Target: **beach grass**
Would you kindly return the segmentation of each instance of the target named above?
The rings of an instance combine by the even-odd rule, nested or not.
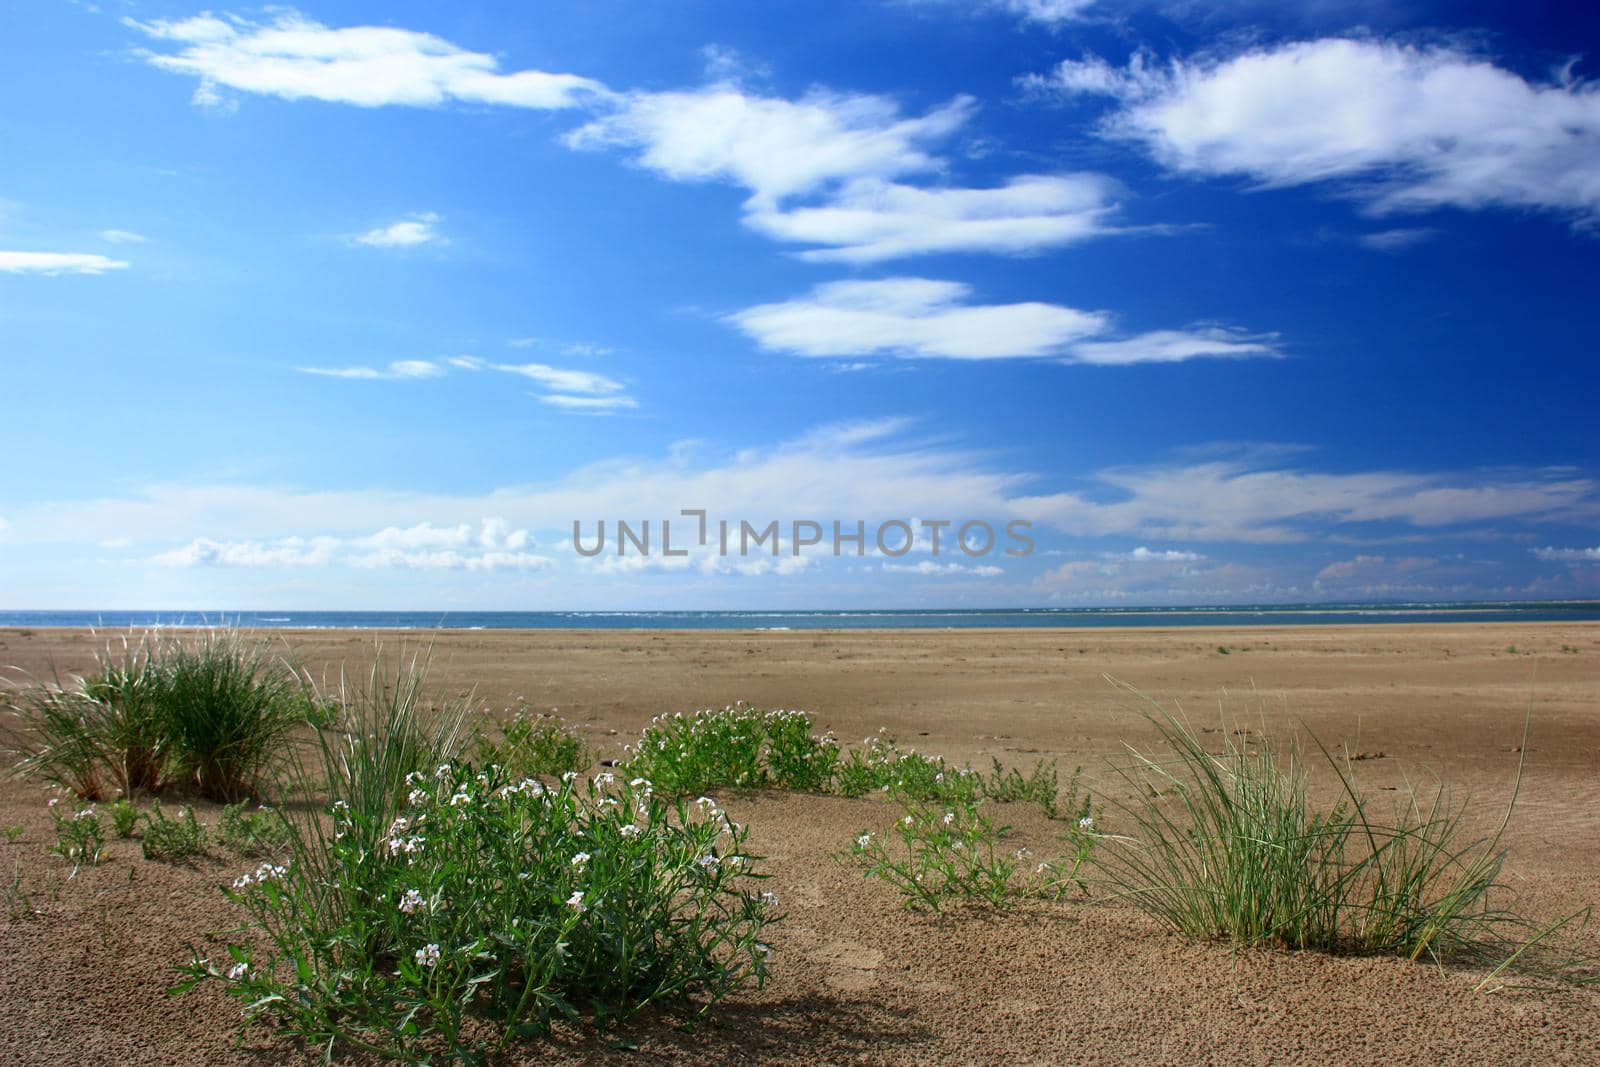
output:
[[[1225,723],[1220,752],[1213,752],[1186,719],[1128,686],[1121,687],[1139,701],[1159,740],[1154,749],[1127,748],[1128,759],[1112,764],[1113,777],[1124,787],[1109,800],[1117,826],[1095,851],[1092,866],[1100,884],[1184,935],[1245,945],[1267,944],[1339,954],[1390,955],[1491,968],[1494,977],[1511,968],[1555,976],[1584,977],[1589,962],[1562,937],[1587,923],[1588,909],[1544,924],[1525,916],[1502,874],[1507,852],[1503,842],[1521,782],[1521,760],[1503,815],[1488,833],[1475,833],[1468,809],[1442,781],[1424,789],[1413,782],[1387,810],[1362,792],[1351,765],[1313,739],[1309,749],[1337,782],[1340,800],[1322,807],[1310,801],[1307,746]]]

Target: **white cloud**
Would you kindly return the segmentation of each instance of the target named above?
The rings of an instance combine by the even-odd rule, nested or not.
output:
[[[1053,29],[1070,22],[1082,21],[1099,0],[978,0],[975,6],[972,0],[904,0],[917,6],[971,9],[973,6],[1013,16],[1025,23],[1035,23]]]
[[[1195,358],[1276,356],[1271,338],[1215,327],[1186,331],[1158,331],[1123,340],[1090,341],[1111,331],[1114,322],[1109,314],[1038,302],[982,306],[966,302],[972,288],[962,283],[903,277],[868,281],[834,282],[816,286],[807,297],[749,308],[727,319],[766,348],[807,356],[851,356],[882,354],[924,358],[993,359],[1056,356],[1075,362],[1109,364],[1180,361]]]
[[[1159,330],[1116,341],[1084,341],[1071,346],[1071,355],[1076,362],[1105,365],[1178,362],[1196,358],[1231,358],[1272,357],[1280,355],[1275,346],[1276,335],[1249,335],[1233,329],[1212,327],[1189,330]]]
[[[411,215],[384,226],[377,227],[351,238],[356,243],[377,248],[401,248],[433,243],[445,243],[443,236],[437,231],[438,215],[430,211]]]
[[[1572,475],[1481,473],[1458,474],[1379,471],[1333,474],[1270,467],[1242,459],[1185,465],[1111,469],[1096,473],[1097,491],[1092,495],[1070,492],[1012,500],[1016,512],[1067,532],[1095,536],[1127,534],[1160,539],[1268,543],[1302,542],[1347,524],[1400,523],[1415,527],[1442,528],[1485,521],[1566,519],[1581,511],[1594,512],[1600,483]]]
[[[1022,175],[996,188],[921,188],[875,178],[855,179],[822,204],[796,207],[758,206],[747,212],[746,223],[757,231],[782,241],[827,246],[800,253],[803,260],[869,263],[913,255],[946,252],[1032,253],[1117,232],[1106,219],[1116,210],[1114,181],[1095,173],[1052,176]]]
[[[406,527],[391,526],[364,537],[345,538],[324,535],[310,538],[291,536],[268,540],[219,541],[200,537],[181,547],[152,557],[150,562],[169,567],[273,568],[342,565],[366,569],[381,568],[436,569],[476,571],[545,569],[553,560],[527,551],[534,541],[526,529],[512,529],[503,518],[484,519],[475,530],[468,522],[449,527],[436,527],[426,522]]]
[[[963,303],[972,288],[961,283],[915,278],[895,278],[873,281],[834,282],[817,286],[807,298],[753,307],[728,318],[765,347],[807,356],[842,356],[883,353],[921,357],[976,359],[1042,356],[1061,352],[1069,342],[1103,332],[1109,325],[1108,315],[1042,303],[975,305]]]
[[[675,181],[731,181],[751,191],[753,204],[767,208],[786,197],[812,192],[839,181],[864,177],[886,178],[938,169],[939,160],[926,149],[947,137],[967,121],[974,107],[971,97],[959,97],[921,117],[903,118],[897,105],[886,97],[815,90],[797,102],[748,94],[729,82],[697,90],[629,95],[617,111],[586,124],[566,139],[575,148],[614,146],[637,148],[639,163]]]
[[[1358,240],[1361,245],[1374,250],[1391,253],[1398,252],[1429,240],[1435,236],[1438,231],[1428,227],[1409,227],[1405,228],[1394,228],[1362,235]]]
[[[445,374],[445,369],[435,362],[424,360],[402,360],[389,363],[386,367],[354,366],[338,368],[326,368],[308,367],[296,368],[302,373],[327,377],[361,380],[416,380],[440,377]]]
[[[0,251],[0,272],[40,274],[44,275],[81,274],[97,275],[109,270],[119,270],[128,268],[129,263],[95,254],[7,251]]]
[[[148,241],[148,237],[135,232],[119,229],[107,229],[100,232],[101,239],[109,243],[118,244],[142,244]]]
[[[637,408],[637,403],[634,399],[624,396],[597,397],[593,396],[575,396],[556,394],[538,395],[538,401],[547,405],[587,414],[608,414],[616,411]]]
[[[1197,562],[1205,558],[1197,553],[1181,550],[1152,550],[1144,546],[1140,546],[1115,558],[1137,563],[1149,562],[1174,563]]]
[[[494,56],[465,50],[435,35],[379,26],[334,29],[290,11],[265,24],[237,17],[204,15],[182,20],[124,21],[171,49],[138,53],[153,66],[200,79],[194,102],[205,107],[224,103],[220,87],[292,100],[307,98],[366,107],[397,106],[436,107],[452,101],[536,109],[557,109],[583,106],[611,95],[601,83],[581,76],[530,70],[502,73]]]
[[[339,553],[529,551],[534,532],[548,545],[567,546],[575,518],[592,534],[597,520],[676,518],[685,507],[705,507],[713,518],[880,522],[922,516],[1035,521],[1038,533],[1127,538],[1140,546],[1166,544],[1187,555],[1203,544],[1325,541],[1343,534],[1387,534],[1394,527],[1421,535],[1456,537],[1479,523],[1591,523],[1600,513],[1600,482],[1568,473],[1507,471],[1322,473],[1284,466],[1279,452],[1249,458],[1100,470],[1074,491],[1042,492],[1037,474],[996,466],[992,455],[919,438],[905,419],[827,426],[789,441],[715,452],[684,443],[653,457],[617,458],[572,469],[556,480],[465,495],[374,490],[314,491],[227,485],[157,486],[123,497],[12,505],[6,510],[8,554],[15,546],[68,546],[93,542],[111,530],[139,545],[187,546],[200,536],[237,553],[317,549],[308,532],[340,539]],[[1142,556],[1088,560],[1086,564],[1148,574],[1167,568],[1213,571],[1220,563],[1163,557],[1163,550],[1149,548]],[[482,515],[504,520],[485,536]]]
[[[1545,547],[1533,549],[1533,553],[1539,560],[1549,562],[1600,562],[1600,546],[1583,548],[1565,548]]]
[[[957,576],[980,577],[994,577],[1004,573],[1003,568],[989,564],[973,565],[952,562],[940,563],[933,560],[923,560],[916,563],[905,564],[886,562],[879,565],[882,571],[890,573],[903,573],[931,577],[953,577]]]
[[[1254,49],[1239,55],[1159,64],[1145,54],[1135,55],[1126,68],[1114,68],[1097,57],[1064,61],[1048,75],[1028,75],[1021,84],[1037,91],[1111,96],[1121,106],[1101,127],[1108,136],[1141,143],[1162,165],[1181,174],[1245,176],[1270,186],[1332,182],[1379,213],[1437,208],[1530,207],[1560,211],[1590,225],[1600,220],[1600,87],[1563,76],[1554,82],[1533,82],[1457,47],[1424,47],[1369,40],[1330,38]]]
[[[591,372],[564,369],[537,363],[520,364],[491,364],[492,369],[525,377],[551,389],[570,393],[593,394],[608,394],[620,392],[624,387],[622,383],[603,375]]]

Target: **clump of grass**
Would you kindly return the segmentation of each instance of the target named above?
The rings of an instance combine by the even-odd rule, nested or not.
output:
[[[141,853],[146,860],[178,861],[187,860],[205,854],[208,835],[205,827],[199,821],[192,807],[185,804],[177,818],[167,817],[158,800],[144,816],[146,823],[141,842]]]
[[[1330,808],[1318,808],[1309,800],[1307,768],[1297,744],[1281,746],[1263,734],[1240,741],[1235,731],[1223,730],[1223,751],[1214,755],[1183,719],[1150,700],[1145,713],[1169,753],[1158,757],[1129,748],[1131,760],[1114,768],[1133,799],[1113,803],[1128,832],[1105,838],[1110,846],[1096,851],[1093,866],[1111,889],[1182,934],[1246,944],[1267,943],[1334,953],[1384,954],[1506,968],[1516,966],[1571,974],[1578,957],[1554,946],[1553,934],[1587,921],[1587,911],[1543,926],[1523,917],[1500,875],[1507,854],[1502,843],[1517,789],[1495,831],[1478,839],[1470,834],[1465,810],[1441,783],[1428,795],[1412,787],[1387,817],[1361,792],[1347,764],[1320,750],[1338,780],[1343,800]]]
[[[593,763],[593,756],[581,736],[563,719],[557,716],[541,714],[528,715],[525,710],[518,710],[511,719],[497,726],[498,737],[493,737],[481,728],[475,731],[473,749],[475,761],[483,765],[499,764],[513,777],[540,776],[558,776],[567,772],[581,772]]]
[[[10,747],[20,758],[16,769],[51,781],[90,801],[158,792],[170,784],[193,784],[206,798],[235,801],[267,785],[295,729],[304,721],[321,722],[332,714],[286,662],[271,653],[268,643],[232,629],[216,629],[197,636],[125,637],[98,650],[95,669],[82,678],[39,680],[29,677],[11,685],[11,702],[20,708],[19,720],[10,726]]]
[[[268,638],[252,638],[234,629],[214,629],[194,638],[175,638],[161,649],[162,705],[168,719],[171,738],[182,769],[205,798],[231,802],[245,799],[265,786],[290,747],[292,732],[305,721],[304,701],[305,681],[280,657],[272,652]]]
[[[60,812],[57,804],[51,803],[50,812],[56,836],[50,850],[54,854],[72,862],[75,874],[81,866],[95,866],[100,863],[104,852],[104,832],[98,813],[92,804],[68,814]]]
[[[629,775],[649,779],[662,791],[680,795],[701,793],[720,788],[774,788],[821,791],[829,788],[839,756],[838,747],[831,735],[815,736],[811,717],[800,711],[758,709],[742,702],[722,709],[658,716],[646,727],[625,766]]]
[[[766,949],[759,939],[775,901],[754,891],[757,859],[745,851],[746,833],[709,802],[665,801],[645,781],[627,785],[608,773],[587,781],[569,773],[557,784],[510,777],[503,768],[455,764],[464,704],[432,705],[421,696],[425,664],[415,660],[345,700],[351,732],[319,743],[320,765],[295,770],[302,782],[327,782],[331,803],[325,812],[292,821],[291,858],[246,872],[226,893],[245,911],[254,942],[231,944],[225,962],[196,958],[179,990],[210,980],[222,982],[252,1016],[275,1020],[330,1056],[337,1047],[414,1061],[437,1057],[475,1062],[520,1036],[546,1032],[556,1020],[585,1017],[605,1026],[654,1003],[693,1019],[741,984],[765,979]]]
[[[992,770],[982,778],[983,793],[989,799],[1003,803],[1023,802],[1036,804],[1047,817],[1053,819],[1058,816],[1059,779],[1055,760],[1039,760],[1026,776],[1017,768],[1004,768],[998,758],[992,758]],[[1070,794],[1076,799],[1080,768],[1074,772],[1070,782]]]
[[[253,812],[246,811],[247,803],[241,802],[223,808],[217,824],[218,841],[223,847],[243,856],[280,855],[288,849],[292,831],[282,814],[274,808],[262,806]]]

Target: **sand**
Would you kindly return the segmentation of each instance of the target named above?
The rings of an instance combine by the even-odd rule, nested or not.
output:
[[[905,744],[956,759],[1021,765],[1052,756],[1100,788],[1105,757],[1150,733],[1108,674],[1211,724],[1222,707],[1278,730],[1298,725],[1368,758],[1357,765],[1369,790],[1435,772],[1475,797],[1486,825],[1497,817],[1515,770],[1525,713],[1534,715],[1522,792],[1510,834],[1509,876],[1539,915],[1600,903],[1600,624],[1435,625],[1350,627],[916,632],[448,632],[433,639],[434,679],[453,692],[471,687],[491,710],[521,702],[576,721],[603,755],[615,755],[652,714],[741,700],[806,710],[848,742],[887,726]],[[526,1046],[504,1062],[1109,1062],[1592,1063],[1600,1061],[1600,991],[1537,987],[1473,992],[1482,975],[1389,959],[1346,959],[1182,941],[1122,904],[1031,904],[1003,916],[967,910],[938,918],[907,913],[892,890],[832,858],[858,832],[893,818],[882,800],[735,793],[718,798],[751,832],[788,917],[774,929],[774,980],[721,1005],[712,1023],[685,1035],[645,1018],[619,1035],[636,1051],[613,1048],[617,1035]],[[0,845],[0,881],[33,890],[37,914],[0,917],[0,1060],[9,1063],[276,1063],[302,1054],[260,1026],[241,1031],[237,1008],[212,990],[176,999],[163,993],[192,944],[207,952],[238,917],[214,889],[244,865],[221,854],[190,867],[140,861],[135,842],[113,842],[108,861],[47,892],[39,888],[69,869],[44,853],[51,834],[39,782],[0,782],[0,826],[24,826],[21,839]],[[315,674],[365,669],[375,641],[418,648],[427,636],[323,631],[282,635]],[[92,639],[85,632],[0,630],[0,663],[67,672],[87,666]],[[1044,852],[1060,828],[1021,806],[1005,808],[1021,842]]]

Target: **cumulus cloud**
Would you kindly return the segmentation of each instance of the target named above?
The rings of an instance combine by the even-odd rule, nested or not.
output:
[[[1532,549],[1533,554],[1537,559],[1547,562],[1600,562],[1600,546],[1594,547],[1562,548],[1546,547]]]
[[[1147,53],[1135,54],[1125,67],[1115,67],[1098,57],[1064,61],[1047,74],[1026,76],[1021,83],[1032,90],[1069,96],[1104,95],[1119,105],[1100,127],[1108,137],[1139,143],[1168,170],[1200,176],[1243,176],[1270,187],[1330,182],[1377,213],[1496,207],[1549,209],[1591,225],[1600,220],[1600,87],[1565,76],[1535,82],[1458,47],[1413,45],[1363,39],[1327,38],[1251,49],[1241,54],[1159,62]]]
[[[378,26],[332,28],[289,10],[262,24],[235,16],[203,15],[182,20],[124,21],[149,36],[154,46],[138,54],[154,67],[199,79],[194,98],[197,106],[225,106],[222,88],[291,100],[310,99],[367,107],[390,106],[436,107],[452,102],[536,109],[561,109],[583,106],[611,95],[600,82],[570,74],[528,70],[502,73],[494,56],[468,51],[432,34]]]
[[[874,178],[852,180],[823,203],[785,208],[763,204],[747,211],[746,222],[753,229],[784,242],[824,246],[799,253],[804,260],[870,263],[919,254],[958,252],[1034,253],[1115,232],[1110,216],[1116,211],[1117,184],[1100,174],[1022,175],[994,188],[925,188]]]
[[[440,244],[446,242],[436,227],[441,218],[435,212],[416,213],[386,225],[374,228],[351,238],[353,242],[370,247],[383,248],[404,248],[427,244]]]
[[[937,169],[939,161],[928,149],[966,123],[976,105],[970,97],[958,97],[922,116],[906,118],[892,100],[882,96],[815,91],[796,101],[750,94],[727,82],[696,90],[630,94],[615,112],[593,120],[568,136],[568,144],[580,148],[612,146],[636,149],[638,163],[670,179],[681,181],[728,181],[748,189],[756,205],[769,206],[786,197],[815,191],[837,181],[865,177],[885,178]]]
[[[80,274],[96,275],[112,270],[126,269],[130,263],[96,254],[13,251],[0,251],[0,272],[19,274],[39,274],[43,275]]]
[[[1108,364],[1178,361],[1195,358],[1276,356],[1271,338],[1215,327],[1186,331],[1160,331],[1122,340],[1092,341],[1112,331],[1113,319],[1108,313],[1039,302],[987,305],[969,303],[972,287],[961,283],[909,277],[825,283],[805,297],[750,308],[729,316],[727,320],[768,349],[815,357],[885,354],[912,358],[993,359],[1057,356],[1073,362]]]
[[[817,246],[799,254],[807,260],[867,263],[915,255],[951,252],[1032,253],[1116,232],[1117,184],[1099,174],[1019,175],[994,188],[922,187],[899,180],[946,169],[942,148],[967,124],[977,107],[970,97],[960,96],[922,115],[907,117],[891,98],[815,90],[797,101],[754,94],[735,83],[723,82],[697,90],[632,94],[616,112],[595,119],[569,136],[568,143],[581,149],[607,146],[633,149],[640,164],[674,181],[723,181],[746,189],[745,224],[759,233],[787,243]]]

